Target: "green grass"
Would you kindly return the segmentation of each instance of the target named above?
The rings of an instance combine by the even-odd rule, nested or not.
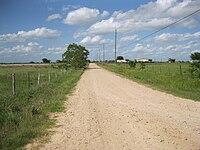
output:
[[[2,95],[6,96],[12,94],[12,74],[15,73],[16,83],[16,93],[18,94],[23,93],[31,88],[33,88],[37,86],[38,82],[37,83],[38,73],[40,73],[40,83],[43,84],[50,82],[49,81],[49,73],[51,77],[51,81],[54,81],[61,78],[58,77],[61,77],[63,73],[59,70],[50,66],[51,65],[46,66],[42,66],[38,65],[36,66],[16,66],[0,67],[0,93],[5,93]],[[29,82],[28,80],[29,77]]]
[[[137,64],[136,68],[134,69],[130,68],[127,64],[123,64],[117,65],[113,64],[99,63],[100,66],[106,69],[121,75],[125,77],[140,83],[144,84],[153,88],[173,94],[173,95],[198,101],[200,101],[200,79],[191,75],[189,72],[189,63],[171,63],[173,64],[165,63],[152,63],[146,64],[145,69],[140,69],[140,64]],[[180,71],[180,64],[181,66],[181,70],[183,71]]]
[[[47,82],[42,82],[42,84],[38,86],[37,85],[33,86],[30,90],[24,90],[18,93],[14,97],[10,92],[10,88],[7,88],[9,91],[6,91],[0,95],[0,149],[22,149],[24,145],[30,142],[34,138],[41,137],[48,134],[47,129],[51,127],[54,123],[54,121],[50,120],[48,116],[50,112],[58,112],[63,111],[64,107],[64,103],[66,99],[66,95],[70,93],[75,86],[80,77],[84,70],[72,70],[66,73],[59,76],[59,80],[52,80],[50,84]],[[9,77],[9,75],[14,69],[17,73],[24,74],[21,72],[27,73],[27,71],[38,72],[39,69],[42,73],[52,71],[56,72],[56,70],[52,68],[48,67],[49,68],[42,67],[36,69],[32,67],[21,67],[17,68],[13,68],[0,68],[0,72],[6,77],[6,73]],[[0,87],[5,84],[1,84],[2,80],[0,82]]]

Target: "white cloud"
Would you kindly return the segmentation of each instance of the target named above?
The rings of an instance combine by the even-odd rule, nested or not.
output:
[[[173,17],[181,17],[191,13],[198,9],[199,9],[200,1],[198,0],[184,0],[181,2],[176,2],[176,4],[174,6],[167,10],[167,14],[168,14]]]
[[[144,57],[151,58],[155,60],[168,60],[168,58],[172,57],[178,60],[190,60],[190,56],[194,51],[198,51],[200,47],[200,42],[199,38],[192,38],[193,36],[197,37],[200,35],[199,34],[198,32],[191,34],[188,33],[182,34],[181,33],[182,36],[179,35],[181,34],[177,34],[174,38],[173,36],[171,41],[166,41],[162,42],[157,40],[155,40],[155,37],[149,40],[146,40],[141,43],[136,44],[129,47],[127,47],[124,49],[118,49],[118,55],[122,55],[126,58],[128,58],[132,59]],[[166,33],[167,34],[171,35],[172,34]],[[159,37],[159,36],[160,35],[156,36]]]
[[[113,18],[111,18],[107,20],[103,20],[100,22],[98,22],[91,26],[86,32],[88,34],[103,34],[110,33],[114,33],[115,28],[116,26],[114,22]]]
[[[29,41],[28,46],[37,46],[40,45],[36,42],[30,42]]]
[[[10,53],[11,50],[9,48],[5,47],[0,47],[0,54],[4,54]],[[2,56],[3,56],[4,55],[2,55]]]
[[[42,58],[46,57],[47,58],[52,60],[53,61],[58,60],[56,59],[61,59],[61,54],[63,54],[66,50],[66,45],[51,47],[49,47],[43,46],[36,42],[30,42],[26,44],[24,44],[8,47],[1,47],[0,45],[0,62],[6,62],[10,63],[11,62],[26,62],[35,61],[40,62]]]
[[[83,39],[82,39],[80,43],[85,44],[109,44],[113,42],[113,40],[109,39],[103,39],[102,36],[97,36],[99,35],[93,37],[87,36]]]
[[[87,36],[83,39],[82,39],[80,43],[87,44],[97,44],[97,42],[99,42],[102,38],[99,36],[92,37],[88,36]]]
[[[46,51],[46,54],[63,54],[66,50],[66,46],[62,46],[60,47],[52,47],[48,48],[48,51]]]
[[[66,13],[70,10],[73,9],[77,9],[81,6],[77,5],[69,5],[65,6],[62,6],[62,10],[65,14]]]
[[[195,49],[197,50],[193,50],[191,53],[199,52],[200,54],[200,49]]]
[[[102,18],[109,16],[109,12],[104,10],[102,14],[101,15]]]
[[[38,43],[34,42],[31,42],[26,45],[17,45],[13,47],[0,47],[0,52],[1,54],[5,54],[20,53],[27,53],[29,52],[41,50],[43,47],[43,46]]]
[[[105,17],[110,14],[106,11],[103,11],[102,15],[98,9],[93,9],[85,7],[81,7],[83,8],[80,8],[76,10],[69,12],[67,16],[63,21],[65,24],[74,25],[85,24],[90,23],[96,21],[100,18],[103,17]]]
[[[136,40],[134,41],[139,40],[139,36],[137,35],[132,35],[130,36],[125,36],[119,39],[121,40],[118,41],[122,42],[126,42]]]
[[[176,2],[176,0],[157,0],[157,5],[164,9],[167,8],[168,8],[175,4]]]
[[[49,16],[48,17],[46,20],[47,21],[51,21],[57,19],[61,19],[62,18],[60,14],[53,14]]]
[[[200,32],[197,32],[192,34],[190,33],[178,34],[164,33],[155,37],[155,40],[162,41],[174,40],[183,41],[187,40],[200,39]]]
[[[139,43],[140,44],[136,44],[136,45],[133,49],[132,51],[135,52],[148,52],[148,50],[151,50],[146,46],[145,46]]]
[[[8,43],[19,42],[23,42],[27,40],[40,39],[50,39],[59,37],[61,34],[61,32],[57,30],[47,29],[49,28],[43,27],[41,28],[37,28],[33,30],[27,31],[20,31],[16,33],[12,33],[0,35],[0,43]]]
[[[119,33],[120,32],[124,32],[122,33],[130,32],[134,32],[152,30],[156,30],[166,26],[183,17],[193,12],[198,9],[200,5],[200,1],[185,0],[181,1],[175,0],[158,0],[154,2],[152,2],[152,1],[146,4],[142,5],[136,9],[132,9],[128,11],[125,12],[121,11],[115,11],[109,19],[99,21],[89,27],[85,32],[79,33],[80,35],[95,34],[99,35],[100,34],[108,34],[113,33],[114,29],[117,28]],[[176,24],[176,27],[190,28],[195,27],[198,25],[199,20],[194,16],[187,19],[187,21],[183,21],[178,24]]]

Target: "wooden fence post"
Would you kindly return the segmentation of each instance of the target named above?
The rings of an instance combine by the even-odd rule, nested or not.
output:
[[[57,72],[55,72],[56,82],[58,79]]]
[[[16,77],[15,79],[15,73],[13,73],[12,76],[12,91],[13,95],[16,95],[16,79],[15,81]]]
[[[30,75],[29,71],[27,75],[28,83],[28,89],[30,89]]]
[[[40,85],[40,73],[38,73],[38,85]]]
[[[180,64],[180,75],[182,75],[182,66]]]
[[[49,71],[49,84],[51,81],[51,73]]]

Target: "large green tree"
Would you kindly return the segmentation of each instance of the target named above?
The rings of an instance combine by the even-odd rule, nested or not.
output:
[[[124,60],[123,56],[117,56],[117,60]]]
[[[196,52],[194,53],[190,55],[192,56],[190,56],[192,60],[200,62],[200,52]]]
[[[63,61],[66,69],[71,68],[79,69],[82,68],[86,68],[88,60],[87,62],[87,60],[89,53],[89,51],[84,47],[80,45],[78,45],[74,43],[72,44],[70,44],[67,48],[66,52],[62,55]]]
[[[50,63],[51,61],[46,58],[43,58],[42,61],[44,63]]]
[[[190,66],[190,69],[191,73],[198,76],[199,79],[200,77],[200,53],[198,52],[196,52],[192,54],[191,55],[190,57],[193,61]]]

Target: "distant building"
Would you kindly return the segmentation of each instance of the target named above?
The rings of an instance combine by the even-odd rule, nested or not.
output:
[[[127,61],[125,60],[117,60],[117,63],[127,63]]]
[[[136,59],[137,62],[145,62],[143,63],[148,62],[152,62],[152,59],[144,58],[139,58],[141,59]]]

